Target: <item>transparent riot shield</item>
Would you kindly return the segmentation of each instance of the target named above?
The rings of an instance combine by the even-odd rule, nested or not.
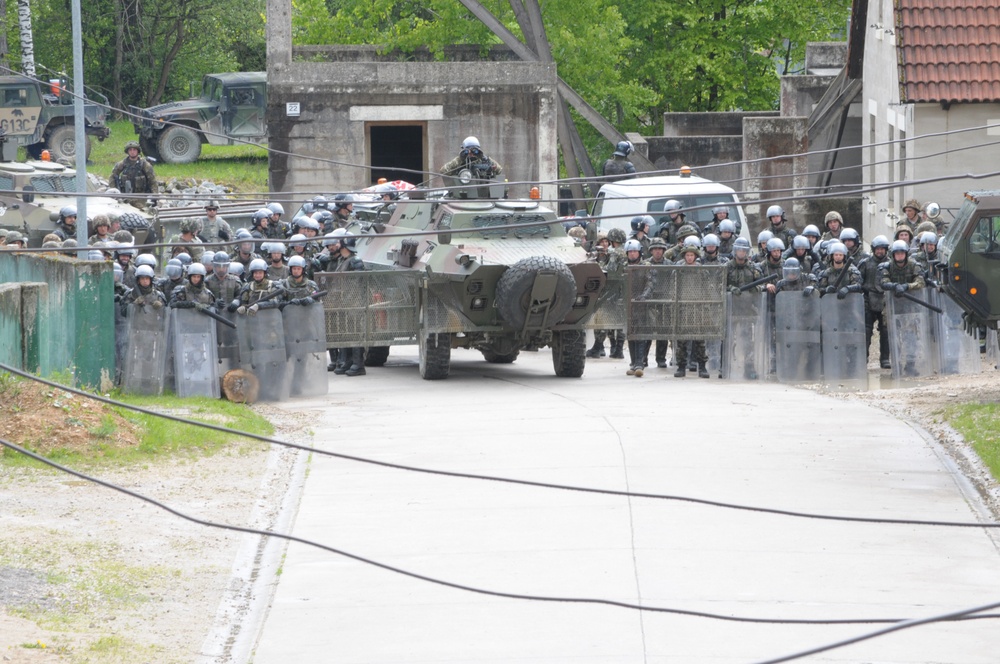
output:
[[[893,379],[898,379],[902,377],[924,377],[933,375],[935,370],[935,353],[932,315],[936,315],[929,309],[919,303],[904,297],[897,297],[893,294],[886,293],[886,318],[889,331],[890,353]],[[920,289],[907,294],[926,303],[928,295],[927,289]]]
[[[822,369],[824,381],[828,382],[847,383],[860,388],[867,384],[867,367],[865,343],[866,336],[863,294],[851,294],[841,300],[832,294],[820,299],[821,328],[822,336]]]
[[[254,374],[259,383],[258,399],[265,401],[280,401],[288,398],[289,394],[286,365],[287,361],[282,314],[277,308],[262,309],[255,315],[242,315],[237,318],[237,329],[240,345],[240,354],[241,368]]]
[[[287,360],[288,382],[291,396],[320,396],[328,392],[325,316],[322,303],[315,303],[303,306],[290,304],[285,306],[282,312]]]
[[[775,372],[779,381],[791,383],[798,382],[811,382],[820,380],[822,367],[821,354],[821,328],[820,299],[815,292],[809,296],[804,296],[802,291],[782,291],[775,295]]]
[[[167,307],[155,309],[150,305],[142,305],[130,304],[127,312],[125,353],[123,367],[122,386],[126,392],[150,395],[161,395],[165,386],[166,365],[169,352],[167,338]]]
[[[237,329],[217,322],[216,333],[217,347],[218,375],[223,377],[229,370],[240,368],[239,353],[239,340]],[[238,315],[223,309],[218,314],[236,325]]]
[[[601,330],[613,330],[624,329],[626,325],[626,300],[625,296],[626,280],[622,277],[615,277],[609,276],[604,289],[599,296],[597,305],[593,314],[583,326],[588,329]]]
[[[767,355],[764,351],[765,320],[767,311],[765,295],[755,292],[749,292],[736,295],[727,293],[726,322],[726,333],[722,343],[722,369],[723,377],[732,380],[757,380],[761,375],[766,375],[767,363]]]
[[[942,314],[930,313],[935,326],[934,332],[937,349],[937,368],[940,374],[973,374],[981,372],[981,362],[978,339],[965,331],[962,316],[963,311],[950,296],[935,289],[929,290],[930,302],[943,310]]]
[[[127,334],[127,318],[117,302],[114,304],[115,320],[115,374],[114,381],[116,385],[122,385],[122,379],[128,339]]]
[[[993,328],[987,328],[986,333],[986,357],[987,367],[993,369],[1000,369],[1000,347],[997,346],[999,341],[997,330]]]
[[[176,394],[181,397],[200,396],[219,398],[220,392],[217,357],[216,321],[198,310],[189,308],[171,309],[172,338],[175,372],[175,386]]]

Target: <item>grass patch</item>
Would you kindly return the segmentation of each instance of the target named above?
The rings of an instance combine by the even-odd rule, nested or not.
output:
[[[265,147],[253,145],[215,146],[203,144],[201,157],[192,164],[175,164],[157,163],[154,168],[158,179],[166,182],[173,178],[184,179],[208,180],[220,185],[231,187],[234,191],[247,193],[268,191],[268,157]],[[138,138],[131,123],[126,120],[108,122],[112,135],[103,142],[93,141],[88,171],[105,179],[109,178],[114,165],[124,157],[124,143]]]
[[[991,403],[983,404],[970,403],[949,407],[944,412],[947,421],[974,449],[990,470],[994,478],[1000,480],[1000,404]]]
[[[156,661],[160,649],[153,646],[140,644],[119,636],[105,636],[98,639],[89,645],[85,654],[74,659],[80,662],[97,662],[113,664],[137,661]]]

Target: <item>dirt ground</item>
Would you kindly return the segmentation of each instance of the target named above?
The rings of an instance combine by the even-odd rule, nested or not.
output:
[[[123,664],[191,662],[196,660],[229,583],[240,535],[189,523],[135,499],[53,471],[0,467],[0,662],[119,662]],[[208,458],[170,462],[101,473],[102,478],[163,501],[184,512],[209,520],[267,528],[274,518],[290,478],[294,455],[288,451],[271,457],[265,445],[242,445]],[[996,517],[1000,519],[1000,489],[959,436],[940,420],[942,407],[961,402],[996,402],[1000,396],[1000,372],[990,367],[981,374],[914,381],[907,386],[856,393],[830,393],[834,398],[857,400],[918,424],[934,435],[979,490]],[[60,437],[58,422],[91,417],[82,429],[100,422],[103,413],[74,403],[67,410],[64,396],[42,393],[37,411],[48,409],[54,416],[47,418],[35,411],[29,424],[0,424],[0,434],[7,435],[23,426]],[[303,442],[302,424],[274,409],[257,406],[276,425],[278,437]],[[888,371],[873,372],[873,383],[887,382]]]

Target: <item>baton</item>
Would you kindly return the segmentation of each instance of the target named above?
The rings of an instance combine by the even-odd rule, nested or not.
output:
[[[852,263],[852,257],[848,256],[842,269],[837,279],[834,284],[834,289],[839,291],[841,285]],[[820,298],[825,294],[822,290],[820,293]]]
[[[195,308],[202,313],[231,328],[235,329],[236,325],[231,321],[222,316],[215,312],[208,309],[199,309]]]
[[[915,296],[914,296],[907,292],[903,292],[901,293],[897,293],[898,296],[901,296],[907,299],[923,306],[939,314],[943,314],[944,313],[942,309],[934,305],[930,304]]]
[[[753,288],[760,285],[766,284],[773,281],[777,280],[779,276],[776,272],[770,275],[759,279],[739,287],[739,292],[744,292]]]

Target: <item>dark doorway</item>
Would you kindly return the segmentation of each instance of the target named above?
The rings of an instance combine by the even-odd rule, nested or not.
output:
[[[421,173],[425,170],[424,163],[424,123],[403,125],[397,124],[369,124],[369,135],[371,174],[370,184],[376,183],[379,178],[385,178],[389,181],[403,180],[415,185],[427,178]],[[411,172],[401,169],[409,169],[417,173]]]

